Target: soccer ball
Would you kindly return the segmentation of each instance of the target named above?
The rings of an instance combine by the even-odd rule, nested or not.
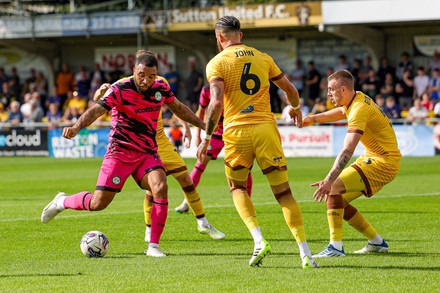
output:
[[[88,231],[82,238],[80,242],[80,247],[83,254],[88,257],[92,258],[97,258],[104,257],[108,251],[109,247],[109,241],[106,235],[99,231]]]

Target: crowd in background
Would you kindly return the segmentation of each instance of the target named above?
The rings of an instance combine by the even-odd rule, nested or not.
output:
[[[338,64],[327,69],[325,73],[319,71],[312,60],[305,65],[299,59],[295,61],[295,69],[286,74],[299,91],[301,108],[304,115],[323,112],[333,107],[327,97],[327,77],[335,71],[341,69],[348,69],[355,78],[355,88],[370,96],[390,119],[398,119],[413,123],[425,123],[426,118],[440,117],[440,53],[435,52],[428,68],[421,67],[415,68],[408,53],[403,52],[399,63],[394,67],[386,57],[382,58],[378,68],[373,68],[371,58],[367,55],[363,60],[355,59],[350,62],[343,54],[338,57]],[[25,80],[18,76],[16,67],[12,67],[9,73],[0,67],[0,121],[15,124],[30,122],[46,122],[55,126],[60,122],[73,124],[85,110],[93,104],[93,94],[101,84],[107,82],[112,83],[129,73],[124,72],[117,68],[107,72],[102,70],[98,63],[89,68],[81,65],[77,73],[71,71],[68,64],[63,64],[61,70],[55,75],[55,87],[49,90],[47,81],[43,73],[30,69],[29,75]],[[187,70],[177,72],[170,63],[166,72],[161,73],[169,82],[171,88],[179,99],[196,112],[198,105],[198,98],[203,85],[203,74],[198,71],[195,58],[189,58]],[[273,84],[270,91],[272,112],[279,113],[280,120],[290,120],[286,113],[289,106],[283,92],[278,90]],[[173,114],[165,109],[163,115],[166,124]],[[109,120],[105,116],[101,120]]]

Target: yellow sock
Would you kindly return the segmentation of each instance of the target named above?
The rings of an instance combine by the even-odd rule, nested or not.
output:
[[[203,217],[205,216],[204,211],[203,205],[199,195],[193,184],[189,186],[183,188],[185,198],[188,204],[196,218]]]
[[[256,214],[255,209],[252,202],[247,193],[245,189],[235,189],[231,192],[234,204],[241,218],[249,230],[250,231],[260,226],[256,218]]]
[[[355,215],[350,219],[347,222],[358,231],[364,235],[368,240],[372,240],[377,234],[377,232],[369,223],[358,210]]]
[[[152,205],[152,201],[147,200],[147,197],[145,197],[144,200],[143,209],[144,207],[144,213],[145,223],[147,226],[151,226],[151,215]]]
[[[302,216],[300,208],[298,204],[294,198],[290,195],[286,195],[279,198],[277,198],[278,202],[281,206],[284,217],[287,224],[297,242],[297,243],[306,242],[306,238],[305,231],[303,224]]]
[[[328,209],[327,212],[327,217],[329,225],[330,233],[330,240],[331,242],[335,242],[342,241],[342,228],[344,209]]]

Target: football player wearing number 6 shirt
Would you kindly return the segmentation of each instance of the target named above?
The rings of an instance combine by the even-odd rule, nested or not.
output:
[[[276,121],[270,107],[269,79],[284,91],[292,107],[289,113],[293,120],[293,125],[300,125],[302,121],[302,114],[300,110],[298,91],[283,74],[270,56],[241,43],[242,35],[239,20],[232,16],[224,16],[219,19],[215,26],[215,34],[220,52],[207,64],[206,73],[210,85],[211,99],[206,115],[206,136],[199,146],[197,152],[198,160],[203,162],[213,133],[224,108],[224,127],[223,140],[225,144],[225,172],[235,206],[240,216],[250,232],[254,240],[254,252],[249,262],[249,266],[257,266],[261,265],[263,258],[269,254],[271,249],[269,244],[263,237],[256,215],[255,209],[246,189],[247,178],[255,159],[268,180],[272,189],[273,194],[281,207],[287,225],[298,243],[303,268],[313,268],[319,266],[313,259],[307,243],[300,207],[293,197],[289,183],[286,162]]]
[[[218,125],[217,129],[212,135],[209,148],[207,154],[202,162],[196,162],[195,166],[190,175],[195,187],[197,187],[200,181],[201,177],[205,170],[210,160],[216,160],[219,154],[224,147],[224,143],[222,139],[223,131],[223,115],[221,115]],[[202,89],[200,94],[199,107],[197,113],[199,117],[203,120],[205,116],[206,110],[209,104],[210,100],[210,91],[209,84]],[[189,208],[188,202],[185,198],[182,203],[174,210],[179,213],[184,213],[188,212]],[[247,191],[250,197],[251,196],[252,186],[252,179],[251,172],[249,172],[247,183]],[[201,142],[201,129],[197,127],[196,132],[196,146],[199,146]]]
[[[62,136],[72,140],[81,129],[90,125],[103,114],[112,109],[112,124],[109,136],[108,148],[103,161],[94,193],[85,191],[69,196],[62,192],[58,193],[42,212],[41,221],[46,224],[65,209],[97,211],[105,209],[112,201],[117,192],[121,191],[127,178],[131,175],[140,187],[151,191],[154,198],[152,212],[152,224],[157,227],[151,237],[147,255],[160,257],[165,255],[159,248],[159,241],[166,222],[168,209],[167,186],[165,168],[157,152],[156,132],[158,119],[162,105],[166,104],[169,109],[183,120],[203,129],[205,125],[190,109],[177,100],[166,82],[157,78],[158,70],[158,63],[154,53],[147,51],[141,50],[136,53],[135,65],[133,69],[133,77],[114,83],[99,102],[85,112],[72,127],[64,127]]]

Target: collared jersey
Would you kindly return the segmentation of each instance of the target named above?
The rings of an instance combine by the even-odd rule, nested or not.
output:
[[[376,156],[388,158],[391,157],[398,157],[400,160],[401,154],[397,142],[396,135],[388,118],[385,114],[370,97],[361,92],[357,91],[355,96],[350,104],[344,108],[347,118],[349,132],[356,132],[362,134],[360,141],[361,141],[365,148],[365,157]]]
[[[108,110],[112,110],[112,119],[111,128],[109,136],[109,152],[115,151],[132,150],[142,152],[157,152],[157,146],[156,137],[158,120],[161,110],[162,104],[169,104],[173,102],[175,97],[168,85],[162,78],[158,77],[150,88],[144,92],[139,92],[135,84],[133,77],[127,77],[114,83],[98,102],[102,106]]]
[[[225,129],[232,126],[247,124],[257,124],[270,122],[275,123],[275,119],[274,115],[271,111],[269,89],[270,85],[269,80],[277,80],[283,76],[282,72],[270,56],[252,47],[247,46],[243,44],[237,44],[228,47],[214,57],[208,64],[206,70],[206,74],[209,82],[216,80],[223,80],[225,89],[224,94],[224,125]]]

